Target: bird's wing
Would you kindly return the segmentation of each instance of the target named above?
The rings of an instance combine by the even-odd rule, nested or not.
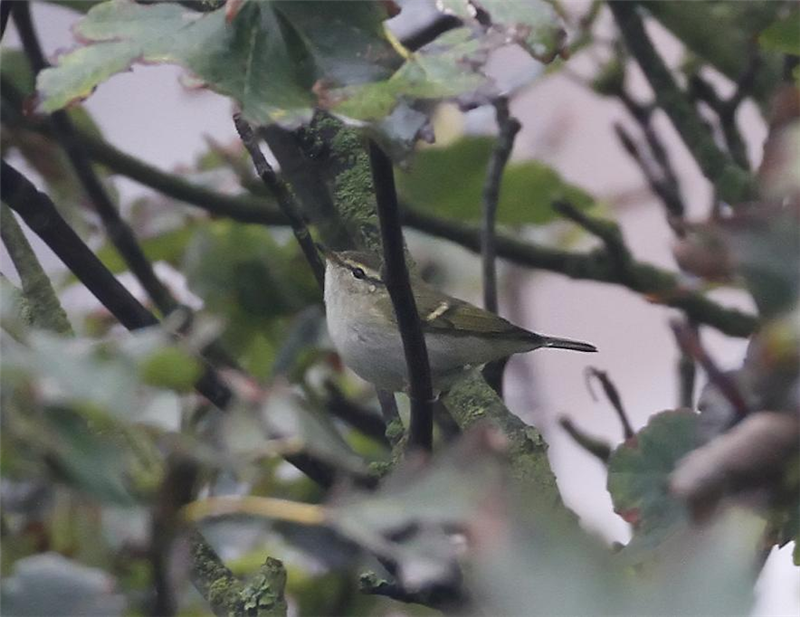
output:
[[[419,292],[414,294],[423,331],[433,333],[447,333],[453,335],[479,335],[484,334],[502,337],[519,338],[537,336],[492,313],[469,303],[447,295],[427,285],[416,282],[417,290],[425,289],[424,297],[420,297]],[[394,314],[389,297],[385,296],[384,301],[388,303],[386,307],[394,322]],[[453,319],[457,314],[458,320]]]

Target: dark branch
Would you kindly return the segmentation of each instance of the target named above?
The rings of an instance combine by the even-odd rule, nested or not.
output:
[[[7,26],[13,4],[13,0],[2,0],[0,3],[0,40],[3,37]]]
[[[48,246],[92,294],[127,328],[133,330],[156,325],[160,322],[129,292],[99,260],[61,216],[48,196],[38,191],[31,182],[10,165],[3,160],[0,172],[0,193],[3,199]],[[209,367],[195,385],[197,391],[222,410],[227,406],[232,396],[231,391]],[[330,487],[334,480],[335,472],[327,465],[304,454],[298,454],[285,457],[288,461],[322,486]]]
[[[622,285],[636,292],[645,294],[648,300],[676,308],[685,312],[688,317],[698,322],[710,325],[731,336],[748,337],[756,328],[756,318],[735,309],[727,309],[696,293],[687,291],[680,287],[674,274],[645,263],[633,261],[629,264],[631,277],[621,280],[614,263],[609,260],[604,250],[581,254],[535,245],[504,234],[498,236],[497,250],[499,256],[520,265],[560,273],[575,279],[597,281]],[[476,253],[480,253],[480,229],[460,222],[435,217],[405,206],[403,213],[405,224],[422,232],[449,240]]]
[[[620,395],[615,385],[609,377],[607,372],[600,370],[595,367],[588,367],[586,371],[587,385],[592,396],[594,398],[594,393],[591,387],[591,378],[596,378],[601,384],[605,394],[615,411],[622,426],[625,441],[636,435],[622,404]]]
[[[361,407],[346,398],[338,388],[331,382],[326,382],[325,386],[328,396],[325,407],[332,415],[342,420],[360,432],[387,447],[391,446],[386,436],[386,422],[375,413]]]
[[[609,5],[626,44],[645,75],[655,95],[658,105],[665,111],[705,176],[712,182],[721,197],[729,203],[736,204],[753,198],[757,191],[755,179],[732,160],[715,143],[713,137],[684,93],[678,86],[665,63],[654,47],[645,29],[639,13],[638,3],[620,0],[613,0]]]
[[[168,314],[178,307],[178,303],[154,273],[152,266],[137,241],[131,229],[121,217],[95,172],[89,159],[75,135],[75,130],[67,112],[62,109],[51,114],[54,131],[91,203],[101,220],[112,243],[116,248],[129,268],[158,309],[164,314]],[[49,66],[41,49],[31,18],[28,2],[17,2],[14,6],[14,19],[27,56],[36,75]]]
[[[677,235],[683,233],[680,225],[671,224],[673,219],[683,219],[685,212],[685,206],[678,191],[677,180],[672,180],[667,176],[662,165],[660,171],[656,169],[652,161],[648,158],[634,139],[620,123],[615,123],[614,128],[618,138],[624,149],[634,161],[642,172],[651,190],[663,203],[668,215],[668,221]]]
[[[558,201],[553,204],[553,208],[563,216],[571,220],[601,240],[605,246],[606,252],[615,269],[619,279],[633,285],[631,264],[632,258],[623,238],[619,227],[615,222],[589,216],[569,202],[565,201]]]
[[[403,45],[411,51],[415,51],[438,38],[443,33],[463,25],[462,21],[458,18],[452,15],[441,14],[422,28],[412,33],[401,41]]]
[[[696,73],[689,78],[689,86],[692,95],[706,103],[717,115],[719,122],[719,126],[722,131],[728,151],[733,159],[742,169],[749,169],[750,165],[745,142],[736,124],[735,117],[741,100],[737,91],[731,99],[725,100],[719,95],[714,86]]]
[[[690,325],[673,320],[670,324],[682,351],[696,360],[706,372],[710,380],[730,403],[740,419],[746,416],[750,410],[739,388],[729,375],[722,371],[704,348],[695,330]]]
[[[590,454],[594,456],[604,464],[606,465],[611,455],[612,450],[608,443],[604,441],[588,435],[572,423],[570,419],[562,416],[559,420],[559,424],[576,443]]]
[[[318,282],[320,289],[324,288],[325,267],[303,218],[299,207],[286,184],[277,176],[261,151],[259,147],[258,139],[251,127],[240,114],[234,114],[234,121],[237,131],[255,166],[257,173],[266,187],[276,199],[279,206],[289,222],[296,239]]]
[[[369,141],[369,153],[378,212],[383,249],[384,271],[384,280],[391,298],[403,344],[409,382],[409,393],[411,405],[408,446],[412,449],[419,449],[430,452],[433,444],[433,392],[427,348],[420,321],[405,259],[401,222],[391,161],[375,142]]]
[[[496,214],[499,201],[501,183],[504,169],[510,157],[516,135],[521,127],[520,123],[510,115],[508,101],[504,96],[495,101],[496,116],[499,132],[489,163],[483,190],[483,222],[481,238],[484,306],[487,310],[497,313],[498,309],[496,275],[496,247],[495,236]]]
[[[495,100],[496,117],[499,133],[488,165],[487,174],[483,189],[483,224],[481,232],[481,245],[484,307],[494,313],[498,312],[496,264],[496,216],[503,173],[512,151],[515,138],[521,127],[520,123],[510,115],[508,100],[504,96]],[[487,366],[484,374],[490,386],[502,396],[502,377],[507,360],[500,360]]]

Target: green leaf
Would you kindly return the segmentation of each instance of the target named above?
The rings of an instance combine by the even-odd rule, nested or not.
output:
[[[698,414],[684,410],[663,412],[652,416],[646,427],[620,446],[613,452],[608,464],[608,489],[613,501],[614,509],[623,519],[632,524],[636,535],[642,537],[648,546],[658,544],[680,527],[686,519],[685,506],[668,492],[668,479],[680,459],[698,446]]]
[[[203,368],[199,360],[185,351],[176,347],[166,347],[149,356],[139,365],[139,373],[143,382],[152,386],[170,389],[180,392],[188,392],[192,390],[195,383],[202,374]]]
[[[438,8],[446,13],[455,15],[468,22],[477,23],[478,9],[483,13],[481,24],[489,23],[488,29],[501,35],[506,44],[513,42],[518,44],[529,52],[535,58],[548,62],[553,59],[558,52],[565,38],[565,34],[558,16],[552,4],[543,0],[530,0],[524,3],[517,0],[482,0],[478,2],[471,0],[440,0],[437,4]]]
[[[308,117],[317,99],[312,90],[317,83],[331,83],[341,87],[373,81],[387,76],[399,58],[383,35],[382,20],[385,15],[379,4],[372,2],[245,2],[228,24],[225,8],[205,13],[193,12],[171,2],[146,6],[122,0],[111,0],[93,8],[77,25],[74,33],[87,44],[61,57],[57,67],[43,71],[38,78],[43,110],[51,111],[88,96],[100,83],[138,62],[180,64],[217,91],[238,101],[245,116],[254,123],[265,124],[275,121],[294,123]]]
[[[440,36],[435,42],[418,53],[410,54],[407,60],[389,79],[372,83],[333,90],[324,97],[330,99],[329,106],[337,113],[361,120],[376,120],[389,115],[404,98],[417,99],[438,99],[454,97],[476,89],[486,83],[486,78],[472,67],[484,63],[489,47],[486,42],[475,38],[469,28],[459,28]]]
[[[800,55],[800,10],[795,9],[785,17],[774,22],[759,35],[759,44],[765,49],[781,53],[795,55]]]
[[[461,220],[479,219],[481,215],[481,197],[488,163],[495,140],[487,137],[465,137],[444,148],[427,148],[420,151],[414,158],[410,172],[399,171],[397,175],[398,190],[403,201],[415,208]],[[497,218],[499,223],[508,225],[539,224],[554,220],[556,216],[551,204],[558,199],[566,199],[581,209],[589,208],[593,202],[591,196],[581,189],[564,181],[554,169],[536,161],[510,162],[505,171],[501,187]]]

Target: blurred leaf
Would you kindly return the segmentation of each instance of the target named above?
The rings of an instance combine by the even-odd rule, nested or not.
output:
[[[461,220],[479,219],[481,215],[481,197],[488,163],[494,144],[494,139],[486,137],[465,137],[444,148],[425,148],[416,155],[409,173],[398,172],[397,179],[400,198],[415,208]],[[551,205],[556,199],[565,199],[582,209],[590,207],[594,201],[585,191],[564,181],[552,168],[536,161],[510,162],[505,171],[501,187],[498,211],[498,222],[505,225],[538,224],[554,220],[557,216]]]
[[[786,54],[800,55],[800,10],[795,9],[787,15],[782,18],[777,20],[760,33],[759,42],[764,49]]]
[[[139,366],[139,373],[143,382],[152,386],[165,388],[181,392],[188,392],[192,390],[196,381],[203,374],[203,366],[197,358],[183,350],[176,347],[165,347],[146,357]]]
[[[59,479],[66,482],[73,488],[86,492],[101,501],[123,505],[132,505],[135,501],[128,487],[128,475],[127,470],[129,459],[123,440],[115,429],[102,431],[92,427],[86,419],[66,408],[54,408],[47,411],[45,418],[47,427],[55,438],[55,447],[50,452],[45,452],[46,460]]]
[[[411,54],[404,64],[387,80],[325,91],[318,89],[322,104],[336,112],[359,120],[376,120],[389,115],[404,97],[415,99],[436,99],[453,97],[477,89],[486,83],[486,78],[470,67],[483,65],[490,49],[486,42],[475,38],[468,28],[459,28],[442,35],[433,43],[417,53]]]
[[[157,235],[139,239],[139,243],[149,261],[153,263],[163,261],[174,265],[179,263],[187,246],[197,230],[197,225],[189,223],[180,228],[167,231]],[[95,252],[97,256],[112,273],[117,274],[127,271],[127,265],[114,246],[108,243]]]
[[[685,532],[660,553],[657,562],[635,572],[627,568],[597,541],[579,532],[577,526],[567,527],[555,524],[536,508],[537,496],[524,493],[513,500],[509,518],[485,523],[495,533],[484,546],[479,545],[469,568],[465,569],[478,606],[473,614],[546,616],[559,615],[747,615],[753,602],[752,565],[764,523],[758,517],[742,512],[731,512],[713,525]]]
[[[440,0],[437,4],[437,8],[446,14],[453,14],[469,22],[478,23],[477,17],[479,10],[482,14],[480,24],[490,23],[489,29],[502,35],[505,43],[517,43],[534,57],[546,61],[552,60],[559,51],[566,36],[565,32],[561,26],[561,22],[552,4],[543,0],[533,0],[526,2],[520,2],[516,0]]]
[[[800,260],[800,238],[796,232],[800,223],[800,204],[789,204],[785,207],[761,206],[739,211],[731,217],[717,221],[712,227],[711,233],[716,233],[727,245],[735,269],[743,278],[762,316],[773,317],[793,307],[800,291],[800,278],[797,273],[797,264]]]
[[[115,592],[115,580],[104,571],[84,566],[55,553],[43,553],[22,559],[16,562],[13,576],[6,578],[2,581],[2,601],[4,614],[20,617],[40,617],[44,615],[51,617],[72,617],[76,615],[107,617],[122,615],[125,608],[124,598]]]
[[[687,511],[680,501],[669,493],[669,476],[675,469],[679,460],[698,446],[698,415],[688,410],[664,411],[651,417],[647,425],[632,438],[622,444],[613,452],[608,465],[608,488],[616,512],[633,526],[638,546],[651,547],[661,543],[686,521]]]
[[[319,301],[319,291],[308,267],[294,241],[287,242],[286,246],[279,246],[268,229],[258,226],[245,226],[229,221],[220,221],[212,227],[198,227],[185,252],[183,266],[189,288],[204,301],[207,310],[224,320],[226,325],[222,340],[225,347],[242,361],[244,367],[259,379],[268,375],[275,357],[276,347],[286,334],[286,327],[282,320],[312,303]]]
[[[111,0],[92,9],[77,25],[75,33],[86,45],[61,57],[57,67],[43,71],[38,80],[43,108],[48,111],[60,108],[74,100],[87,97],[97,85],[136,62],[181,64],[214,89],[237,100],[247,118],[258,125],[273,122],[294,123],[308,117],[316,100],[311,90],[316,82],[326,80],[341,86],[363,83],[386,77],[398,57],[383,35],[382,24],[385,14],[381,6],[374,2],[345,3],[331,2],[245,2],[228,24],[225,8],[205,13],[194,12],[172,3],[144,6],[120,0]]]
[[[283,391],[274,388],[261,412],[263,420],[275,435],[298,443],[303,450],[315,455],[339,468],[353,473],[362,474],[366,473],[366,465],[362,458],[354,452],[340,434],[327,414],[320,413],[307,408],[295,397]]]

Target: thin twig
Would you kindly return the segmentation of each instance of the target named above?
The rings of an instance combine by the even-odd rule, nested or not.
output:
[[[677,235],[682,234],[682,226],[673,223],[674,220],[682,220],[685,213],[685,207],[679,193],[676,181],[669,179],[664,171],[663,166],[659,165],[659,170],[656,169],[653,161],[649,160],[634,139],[621,123],[615,123],[614,128],[617,136],[624,149],[634,161],[642,172],[651,190],[663,203],[668,215],[668,221]]]
[[[442,34],[457,27],[463,26],[463,22],[458,18],[452,15],[440,14],[437,17],[420,29],[412,33],[401,41],[404,47],[414,52],[437,38]]]
[[[658,105],[665,111],[705,176],[709,179],[724,200],[732,204],[743,203],[757,194],[757,186],[754,177],[740,167],[716,145],[713,137],[684,93],[678,86],[668,68],[650,40],[640,16],[638,3],[620,0],[613,0],[608,3],[628,48],[638,63],[654,92]]]
[[[401,223],[391,161],[375,142],[369,141],[369,153],[380,224],[384,264],[384,280],[392,302],[403,344],[409,382],[409,393],[411,404],[408,448],[431,452],[433,443],[433,392],[427,348],[409,278],[405,257]]]
[[[720,96],[713,85],[698,74],[693,74],[689,79],[689,87],[693,96],[706,103],[717,115],[719,123],[728,151],[733,159],[743,169],[750,169],[750,164],[744,139],[737,127],[735,118],[741,99],[737,91],[731,99],[725,100]]]
[[[730,403],[739,418],[743,418],[750,412],[749,407],[737,385],[728,374],[722,371],[704,348],[697,334],[693,328],[685,323],[674,320],[669,323],[682,351],[696,360],[706,372],[710,380]]]
[[[238,113],[233,116],[235,127],[253,162],[257,173],[268,190],[274,195],[280,208],[289,221],[295,237],[303,252],[321,289],[324,288],[325,266],[316,248],[302,215],[299,207],[286,184],[277,176],[260,149],[258,140],[252,128],[242,116]]]
[[[594,456],[604,464],[607,464],[612,452],[610,445],[604,441],[591,436],[587,434],[580,429],[567,417],[560,417],[559,424],[576,443],[590,454]]]
[[[630,266],[632,259],[629,251],[625,243],[619,226],[615,222],[589,216],[569,202],[562,200],[553,203],[553,208],[563,216],[571,220],[601,240],[605,246],[606,252],[615,269],[620,280],[631,282],[633,274]]]
[[[482,201],[483,205],[483,223],[481,231],[481,245],[484,307],[491,312],[498,313],[496,262],[496,216],[503,173],[512,151],[516,135],[521,127],[519,121],[510,115],[508,99],[500,96],[494,103],[499,133],[488,165],[486,178],[483,189]],[[492,363],[486,367],[484,374],[490,386],[502,396],[502,377],[507,360],[503,359]]]
[[[9,208],[3,204],[0,208],[0,236],[19,276],[22,288],[22,294],[30,308],[33,325],[39,328],[50,330],[62,334],[72,334],[72,327],[53,287],[49,278],[42,267],[35,253]]]
[[[75,137],[75,130],[67,112],[62,109],[51,114],[55,135],[63,148],[79,180],[101,220],[111,241],[133,274],[161,313],[166,315],[178,307],[178,303],[158,278],[128,224],[123,220],[95,172],[79,141]],[[29,2],[16,2],[14,6],[14,20],[24,48],[35,75],[49,66],[42,51],[31,19]]]
[[[508,99],[500,96],[494,103],[499,133],[488,165],[486,178],[483,189],[483,223],[481,235],[484,307],[495,314],[498,310],[496,273],[496,245],[495,238],[496,216],[503,173],[513,148],[515,138],[521,127],[520,123],[510,115]]]
[[[596,378],[601,384],[605,394],[615,411],[622,426],[623,430],[624,439],[627,440],[634,436],[635,432],[625,411],[618,390],[606,372],[594,367],[587,367],[586,372],[587,385],[592,396],[594,398],[594,393],[591,387],[591,378]]]

